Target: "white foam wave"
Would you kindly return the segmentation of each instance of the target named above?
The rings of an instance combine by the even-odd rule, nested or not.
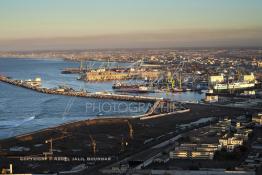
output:
[[[18,127],[22,125],[35,119],[35,115],[31,116],[20,121],[18,120],[1,121],[0,123],[0,127],[11,127],[15,128],[13,127]]]

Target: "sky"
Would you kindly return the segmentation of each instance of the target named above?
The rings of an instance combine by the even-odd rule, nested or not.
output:
[[[0,0],[0,50],[19,50],[74,49],[113,48],[130,48],[171,47],[249,47],[262,46],[262,0]]]

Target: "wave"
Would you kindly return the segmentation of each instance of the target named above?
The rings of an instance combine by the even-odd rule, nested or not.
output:
[[[30,117],[29,117],[23,120],[19,125],[21,125],[32,120],[34,120],[36,116],[35,115]]]
[[[17,120],[1,121],[0,124],[0,128],[11,128],[9,127],[13,128],[18,127],[22,125],[35,119],[36,116],[34,115],[32,116],[31,116],[20,121],[18,120]]]

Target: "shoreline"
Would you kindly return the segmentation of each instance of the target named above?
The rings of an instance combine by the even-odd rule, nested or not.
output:
[[[70,125],[72,128],[72,125],[77,126],[83,125],[85,123],[93,123],[97,122],[100,123],[106,122],[104,123],[115,121],[124,121],[132,119],[136,119],[137,118],[132,118],[128,117],[124,118],[120,117],[122,118],[114,117],[116,118],[110,117],[106,117],[102,118],[94,118],[81,120],[75,121],[71,121],[63,123],[53,126],[52,126],[38,130],[22,134],[16,135],[17,136],[13,136],[6,138],[0,139],[0,142],[7,141],[15,139],[22,140],[28,140],[23,138],[27,138],[33,135],[43,134],[44,133],[48,132],[52,130],[58,130],[64,128],[70,128]]]
[[[92,118],[80,120],[70,121],[63,123],[55,125],[41,129],[37,130],[22,134],[15,135],[15,136],[8,137],[1,139],[0,137],[0,141],[8,139],[16,138],[17,139],[40,133],[45,132],[51,130],[55,130],[58,128],[68,127],[66,126],[69,125],[76,125],[79,123],[95,122],[99,121],[98,122],[104,121],[101,123],[110,121],[110,122],[114,121],[118,121],[137,120],[147,120],[170,116],[183,113],[190,112],[190,109],[186,108],[185,109],[181,109],[170,112],[161,113],[157,114],[154,114],[156,107],[155,108],[153,104],[152,107],[148,109],[148,110],[146,113],[137,115],[125,116],[107,116],[103,117],[103,116],[98,117],[98,116]],[[156,102],[156,103],[157,104],[159,101]]]

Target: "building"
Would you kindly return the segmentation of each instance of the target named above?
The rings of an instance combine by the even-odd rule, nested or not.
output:
[[[214,155],[215,151],[220,150],[219,145],[215,144],[181,144],[180,146],[175,148],[175,150],[171,151],[170,151],[169,155],[170,159],[208,159],[212,160],[214,157]]]
[[[242,130],[238,130],[235,134],[234,132],[234,137],[237,138],[244,139],[242,140],[247,141],[249,137],[249,136],[252,132],[252,129],[240,129]]]
[[[222,148],[226,148],[228,152],[232,152],[235,148],[241,145],[243,145],[243,139],[241,138],[231,137],[227,137],[229,138],[220,138],[219,140],[219,144],[220,144]]]
[[[209,78],[209,82],[212,86],[213,85],[217,83],[221,83],[224,82],[224,76],[223,75],[219,75],[217,76],[210,76]]]
[[[131,77],[147,80],[153,80],[157,79],[161,76],[161,72],[159,70],[155,69],[148,70],[143,68],[141,69],[137,69],[131,68],[129,72],[130,77]]]
[[[252,123],[253,121],[256,125],[261,126],[262,126],[262,113],[259,113],[252,116]]]
[[[244,75],[243,78],[244,82],[255,82],[255,78],[256,79],[253,73],[249,74],[251,75]]]
[[[142,72],[141,74],[141,78],[148,80],[154,80],[159,78],[160,77],[160,73],[157,71],[151,71],[149,72],[145,71],[147,72]]]
[[[105,81],[118,80],[122,80],[129,79],[129,74],[124,72],[118,72],[102,70],[97,70],[99,71],[93,71],[87,72],[85,78],[83,78],[87,81]]]

